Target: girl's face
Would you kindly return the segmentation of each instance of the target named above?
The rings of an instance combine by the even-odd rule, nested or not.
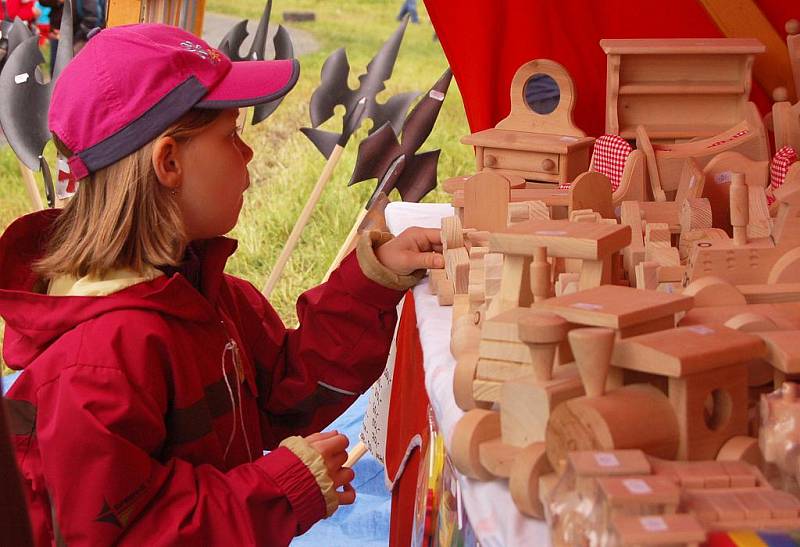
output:
[[[182,177],[177,198],[189,240],[206,239],[227,233],[235,226],[243,203],[243,194],[250,184],[247,166],[253,156],[253,150],[241,139],[238,124],[239,109],[229,109],[224,111],[200,133],[194,136],[178,148],[177,155],[181,165]]]

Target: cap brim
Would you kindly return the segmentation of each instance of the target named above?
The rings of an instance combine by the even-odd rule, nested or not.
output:
[[[285,60],[251,61],[233,62],[230,72],[194,107],[210,109],[222,109],[252,106],[276,100],[288,93],[295,85],[299,77],[299,63],[295,58]]]

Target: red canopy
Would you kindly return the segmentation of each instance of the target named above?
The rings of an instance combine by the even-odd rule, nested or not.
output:
[[[536,58],[549,58],[565,66],[576,84],[577,96],[574,117],[576,124],[590,135],[597,136],[604,133],[606,70],[606,56],[598,44],[602,38],[712,38],[724,36],[698,0],[670,0],[656,1],[622,0],[425,0],[427,9],[462,94],[469,123],[473,132],[492,127],[510,112],[510,84],[515,72],[523,63]],[[784,24],[790,17],[800,18],[800,3],[786,0],[758,0],[757,5],[784,39]],[[764,91],[754,82],[751,98],[765,114],[770,104]]]

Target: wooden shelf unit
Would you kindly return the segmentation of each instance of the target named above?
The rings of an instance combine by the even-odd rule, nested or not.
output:
[[[635,138],[636,125],[643,125],[652,139],[666,140],[713,136],[746,118],[745,106],[750,95],[752,68],[755,54],[763,52],[765,48],[757,39],[601,39],[600,44],[607,56],[606,133],[619,135],[628,139]]]

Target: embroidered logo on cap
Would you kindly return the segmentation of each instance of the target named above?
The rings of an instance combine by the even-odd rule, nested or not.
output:
[[[205,48],[198,44],[186,40],[180,43],[181,46],[187,50],[194,53],[213,64],[217,64],[221,58],[221,54],[215,48]]]

